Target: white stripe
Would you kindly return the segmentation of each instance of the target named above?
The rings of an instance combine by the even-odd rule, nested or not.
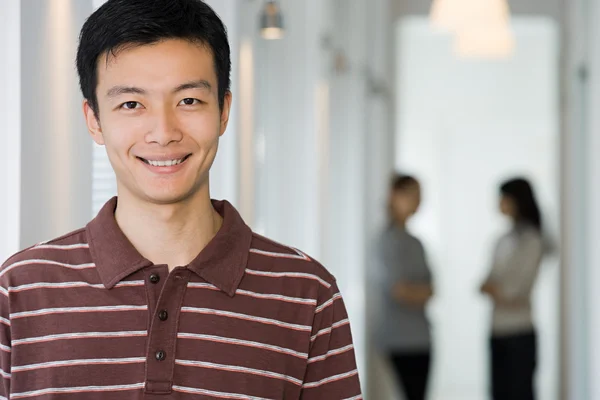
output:
[[[11,347],[1,344],[0,345],[0,350],[6,352],[11,352]]]
[[[239,319],[248,320],[269,325],[274,325],[295,330],[306,331],[311,331],[311,326],[300,325],[283,322],[278,320],[260,317],[252,316],[244,314],[231,312],[227,311],[210,309],[204,308],[186,307],[182,307],[182,312],[190,312],[195,313],[216,315],[230,318],[234,318]]]
[[[316,340],[316,338],[322,335],[332,332],[332,330],[345,325],[349,324],[349,319],[345,319],[333,324],[330,328],[326,328],[321,330],[315,335],[311,337],[311,342],[315,340]]]
[[[362,400],[363,398],[363,396],[362,395],[358,395],[350,398],[342,399],[345,400]]]
[[[198,288],[215,290],[219,290],[216,286],[208,283],[197,283],[189,282],[188,284],[188,288]]]
[[[10,379],[11,377],[11,373],[8,373],[1,369],[0,370],[0,376],[1,376],[6,379]]]
[[[62,250],[83,249],[89,249],[89,244],[85,243],[79,243],[81,244],[63,245],[56,245],[40,244],[33,247],[33,249],[53,249]]]
[[[145,383],[136,383],[138,384],[125,385],[99,386],[66,387],[60,388],[49,388],[27,392],[15,393],[10,395],[10,399],[22,398],[39,396],[47,394],[70,393],[93,392],[109,392],[113,391],[136,390],[144,387]]]
[[[331,350],[325,354],[324,355],[311,358],[306,362],[308,363],[312,363],[325,360],[331,356],[344,353],[354,348],[354,347],[351,343],[350,345],[337,349]]]
[[[18,372],[39,369],[51,368],[80,365],[86,365],[109,364],[113,365],[122,364],[144,363],[147,359],[145,357],[137,357],[133,358],[118,358],[96,359],[84,359],[68,360],[48,362],[11,367],[13,373]]]
[[[355,368],[355,370],[342,374],[336,375],[320,380],[321,381],[307,383],[302,386],[306,389],[318,387],[328,383],[344,379],[354,376],[358,374],[358,372]]]
[[[27,284],[13,287],[9,287],[9,292],[17,292],[41,288],[48,288],[52,289],[63,288],[70,288],[87,287],[101,289],[105,288],[104,284],[91,284],[87,282],[63,282],[59,283],[43,282],[38,282],[40,283]],[[146,283],[142,280],[136,281],[128,281],[120,282],[114,286],[116,287],[121,287],[142,286]]]
[[[236,294],[256,298],[271,300],[275,300],[287,302],[312,305],[316,304],[316,299],[298,298],[275,294],[267,294],[239,289],[236,290]],[[202,288],[214,290],[219,290],[216,286],[206,283],[192,283],[188,283],[188,288]]]
[[[10,320],[6,319],[7,318],[0,317],[0,323],[2,323],[8,326],[11,326],[11,324]]]
[[[10,319],[51,314],[64,313],[81,313],[104,312],[134,311],[147,310],[147,306],[122,305],[124,306],[108,306],[86,307],[75,307],[53,308],[42,309],[33,311],[29,311],[10,314]]]
[[[273,372],[237,366],[212,363],[207,362],[184,360],[179,360],[179,359],[175,362],[180,365],[203,368],[212,369],[224,370],[232,372],[239,372],[263,376],[287,381],[295,384],[299,386],[302,386],[302,381],[296,378],[289,376]]]
[[[331,299],[324,303],[320,306],[315,309],[315,314],[319,313],[325,309],[326,308],[333,304],[335,300],[341,299],[341,297],[342,297],[340,293],[337,293],[333,295]]]
[[[273,272],[259,271],[248,269],[246,269],[246,273],[253,275],[278,278],[283,277],[302,278],[307,279],[318,280],[321,284],[327,288],[331,288],[331,285],[321,278],[313,274],[306,273],[292,272]]]
[[[185,333],[179,333],[177,338],[203,340],[224,343],[249,347],[254,347],[294,356],[303,359],[308,359],[308,354],[295,351],[290,349],[258,342],[216,336],[199,334]]]
[[[282,253],[265,251],[263,250],[251,248],[249,251],[252,253],[258,254],[266,256],[280,258],[297,259],[307,261],[312,261],[308,256],[296,249],[292,248],[297,254]]]
[[[0,395],[0,400],[9,400],[9,399],[5,397]]]
[[[96,267],[94,263],[80,264],[76,265],[57,262],[56,261],[37,259],[31,259],[29,260],[25,260],[14,263],[8,266],[0,272],[0,277],[7,273],[9,271],[20,266],[29,265],[33,265],[37,264],[48,265],[60,266],[66,268],[79,270],[84,269],[92,268]]]
[[[44,336],[13,340],[11,345],[16,346],[26,344],[63,340],[75,339],[98,338],[116,338],[146,336],[148,331],[123,331],[121,332],[89,332],[71,333],[48,335]]]
[[[0,287],[0,293],[6,297],[9,297],[9,293],[8,290],[1,286]]]
[[[232,393],[220,392],[203,389],[193,388],[174,385],[173,384],[172,389],[176,391],[181,392],[195,394],[200,394],[213,397],[230,399],[251,400],[272,400],[270,399],[240,394]]]
[[[301,304],[316,305],[316,299],[299,298],[284,296],[282,295],[257,293],[249,291],[238,289],[236,293],[247,296],[256,298],[265,299],[276,300],[286,302],[297,303]]]

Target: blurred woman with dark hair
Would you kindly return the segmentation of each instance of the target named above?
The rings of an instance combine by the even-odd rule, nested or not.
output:
[[[544,251],[544,244],[540,211],[531,185],[526,179],[518,178],[504,182],[500,187],[500,212],[512,221],[512,228],[498,240],[493,257],[492,267],[488,277],[481,287],[481,292],[489,296],[493,303],[493,310],[491,334],[491,388],[493,400],[534,400],[534,376],[536,364],[536,336],[532,318],[531,295]]]
[[[379,292],[381,299],[380,316],[376,331],[379,347],[392,364],[405,392],[407,400],[425,400],[430,366],[431,341],[428,322],[425,312],[425,307],[432,295],[431,275],[426,261],[424,249],[420,241],[409,233],[406,226],[407,222],[418,210],[421,199],[421,191],[419,182],[413,176],[397,175],[391,181],[388,206],[389,223],[379,238],[378,245],[381,266],[378,275]]]

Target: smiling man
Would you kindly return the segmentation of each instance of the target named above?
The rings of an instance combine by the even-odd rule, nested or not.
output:
[[[253,233],[229,202],[210,200],[209,172],[228,122],[232,99],[230,91],[230,51],[225,27],[211,8],[199,0],[109,0],[88,19],[81,32],[77,63],[84,100],[83,109],[92,140],[105,147],[117,177],[118,193],[85,228],[22,251],[9,259],[0,270],[0,399],[213,399],[361,399],[361,394],[348,318],[335,278],[315,260],[298,250],[274,242]]]

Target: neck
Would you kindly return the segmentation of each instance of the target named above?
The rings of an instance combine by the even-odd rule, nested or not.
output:
[[[115,213],[116,221],[125,235],[142,256],[156,264],[167,264],[170,270],[178,266],[188,265],[214,237],[222,224],[222,217],[212,208],[208,187],[190,198],[175,204],[155,204],[141,201],[127,193],[119,194],[119,199]]]
[[[406,228],[406,224],[407,220],[406,218],[398,218],[400,217],[396,218],[393,221],[394,226],[402,230]]]

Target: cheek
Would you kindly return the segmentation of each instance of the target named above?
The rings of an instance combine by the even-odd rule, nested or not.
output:
[[[115,118],[109,118],[105,121],[102,121],[103,125],[102,127],[107,151],[120,152],[127,150],[137,142],[143,139],[146,132],[148,132],[149,126],[148,119],[140,118],[129,118],[117,117]]]
[[[399,198],[396,198],[393,203],[393,205],[394,209],[398,212],[404,212],[405,208],[405,205],[403,199]]]
[[[184,116],[180,119],[181,129],[188,134],[199,144],[209,144],[218,140],[219,136],[220,118],[208,113],[207,114],[203,114]]]

